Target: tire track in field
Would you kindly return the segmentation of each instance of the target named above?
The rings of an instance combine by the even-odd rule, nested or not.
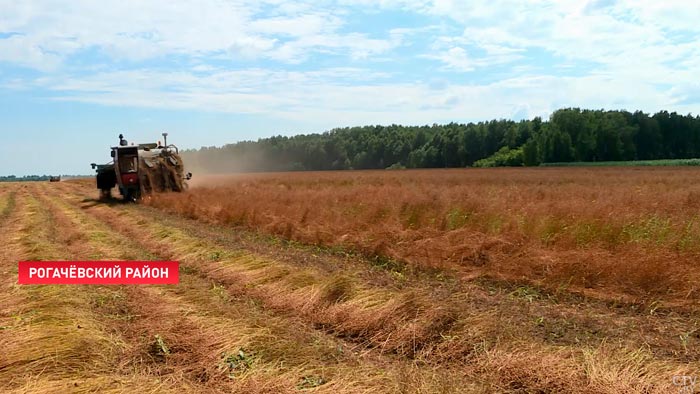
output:
[[[462,380],[465,372],[442,367],[443,371],[425,367],[420,370],[409,360],[387,359],[367,352],[359,356],[337,339],[307,328],[305,324],[287,316],[274,316],[254,305],[253,300],[243,297],[238,300],[220,286],[191,268],[183,273],[181,287],[146,287],[134,289],[128,286],[125,301],[143,321],[143,327],[170,333],[165,336],[181,354],[174,353],[170,360],[180,356],[181,365],[175,359],[173,367],[180,370],[182,376],[207,385],[218,382],[232,388],[252,390],[261,383],[274,384],[274,391],[293,391],[304,376],[321,376],[330,382],[321,386],[322,391],[337,392],[343,391],[374,390],[389,392],[392,386],[401,387],[400,378],[410,371],[414,390],[423,386],[438,388]],[[240,348],[253,349],[253,354],[260,354],[267,371],[260,378],[253,374],[248,381],[232,385],[229,378],[221,379],[221,354],[233,353]],[[86,214],[56,198],[49,198],[49,204],[59,206],[65,215],[71,217],[75,227],[82,228],[81,232],[97,232],[105,235],[101,242],[94,245],[110,258],[122,258],[120,249],[105,246],[116,244],[127,250],[138,249],[137,245],[126,245],[125,237],[116,233],[110,233],[96,221],[89,221]],[[224,339],[227,333],[238,333],[238,338]],[[467,381],[462,381],[458,387],[466,387]],[[288,366],[280,370],[282,364]],[[131,325],[139,326],[138,322]]]

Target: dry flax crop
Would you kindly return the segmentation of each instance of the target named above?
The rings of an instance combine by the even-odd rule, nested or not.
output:
[[[9,392],[235,392],[274,393],[314,390],[322,392],[399,392],[407,387],[410,391],[433,392],[454,391],[454,387],[468,387],[472,384],[461,369],[431,367],[418,369],[411,359],[394,359],[374,350],[359,352],[356,346],[296,319],[255,306],[259,301],[193,265],[184,265],[179,286],[19,286],[15,284],[18,259],[164,259],[164,253],[176,253],[187,264],[191,259],[184,256],[211,253],[203,241],[188,245],[165,244],[163,250],[152,241],[179,230],[160,225],[151,217],[152,228],[129,206],[96,204],[85,197],[92,189],[80,190],[84,195],[76,195],[74,185],[50,185],[46,183],[24,187],[3,225],[2,239],[10,247],[1,257],[4,285],[1,293],[0,324],[3,332],[0,343],[5,351],[0,360],[0,387]],[[140,228],[140,234],[150,238],[145,248],[128,235]],[[131,220],[120,220],[121,214],[127,215]],[[142,229],[158,231],[151,235]]]
[[[238,226],[304,243],[357,251],[366,256],[392,260],[413,269],[456,271],[469,278],[479,277],[527,281],[553,290],[565,288],[598,297],[631,301],[662,300],[668,303],[695,303],[699,298],[700,214],[700,172],[692,168],[524,168],[520,169],[494,169],[328,172],[252,174],[203,177],[185,194],[165,194],[154,196],[146,201],[151,206],[205,222]]]
[[[603,298],[582,297],[574,291],[575,283],[549,291],[557,279],[535,272],[518,276],[517,271],[498,272],[498,264],[507,264],[509,255],[544,253],[554,262],[568,253],[601,250],[614,255],[628,244],[652,250],[651,240],[627,241],[616,247],[597,238],[568,244],[565,234],[542,240],[534,228],[511,228],[503,215],[500,227],[469,222],[440,224],[429,216],[441,217],[466,203],[453,188],[469,193],[477,185],[500,200],[511,185],[530,188],[549,182],[564,190],[568,182],[541,175],[557,173],[545,171],[440,171],[259,174],[209,179],[209,185],[194,185],[189,193],[156,196],[146,204],[159,205],[160,209],[140,204],[100,203],[93,183],[86,181],[0,186],[0,242],[8,246],[0,251],[3,286],[0,295],[0,347],[10,350],[0,355],[0,387],[11,392],[227,392],[430,393],[469,392],[664,393],[674,391],[673,375],[696,375],[700,368],[700,317],[691,296],[651,291],[632,292],[609,279],[586,289],[600,293]],[[23,258],[179,260],[181,284],[174,286],[16,286],[16,260]],[[423,247],[440,248],[430,238],[456,248],[459,237],[439,233],[460,233],[463,248],[474,248],[473,261],[449,256],[422,261],[420,252],[403,258],[394,254],[413,241],[375,246],[379,232],[370,229],[398,221],[398,236],[422,235]],[[225,201],[236,201],[239,192],[261,206],[253,217],[281,222],[256,226],[241,220],[221,219]],[[414,195],[433,193],[414,217],[401,210],[402,194]],[[471,219],[497,218],[497,201],[475,206]],[[334,189],[337,200],[303,202],[309,211],[284,211],[317,194],[327,197]],[[610,301],[617,292],[632,297],[652,296],[647,303]],[[369,213],[388,204],[378,223],[366,223]],[[607,173],[599,170],[585,178],[591,186]],[[549,209],[530,207],[524,213],[554,213],[554,203]],[[343,229],[325,241],[314,233],[324,231]],[[169,215],[167,201],[188,208]],[[298,193],[294,198],[273,206],[274,199]],[[585,182],[568,172],[573,187]],[[322,223],[321,218],[348,217],[342,221]],[[688,244],[676,254],[693,253]],[[295,227],[282,223],[285,212]],[[603,182],[614,186],[626,177],[617,175],[619,180]]]

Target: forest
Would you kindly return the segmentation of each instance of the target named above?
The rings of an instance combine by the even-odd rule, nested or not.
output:
[[[43,181],[47,181],[52,177],[48,175],[30,175],[22,176],[8,175],[6,176],[0,176],[0,182],[20,182]]]
[[[182,153],[192,171],[216,173],[252,171],[332,170],[355,169],[441,168],[512,166],[534,166],[549,163],[630,161],[634,160],[687,159],[700,157],[700,116],[684,115],[673,112],[661,111],[651,115],[640,111],[636,112],[567,108],[555,111],[547,121],[537,117],[531,120],[516,121],[503,119],[474,123],[451,123],[442,125],[408,126],[398,125],[337,128],[323,133],[292,136],[276,136],[255,141],[244,141],[217,147],[203,147],[198,150],[187,150]]]

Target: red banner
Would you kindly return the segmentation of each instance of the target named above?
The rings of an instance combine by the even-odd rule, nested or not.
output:
[[[105,285],[134,284],[179,284],[179,262],[145,261],[26,261],[18,263],[18,283],[23,285],[36,284],[82,284]]]

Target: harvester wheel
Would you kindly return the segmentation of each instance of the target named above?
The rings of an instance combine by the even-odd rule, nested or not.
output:
[[[130,202],[137,202],[140,196],[140,192],[136,190],[128,190],[125,195],[124,198],[125,201]]]

